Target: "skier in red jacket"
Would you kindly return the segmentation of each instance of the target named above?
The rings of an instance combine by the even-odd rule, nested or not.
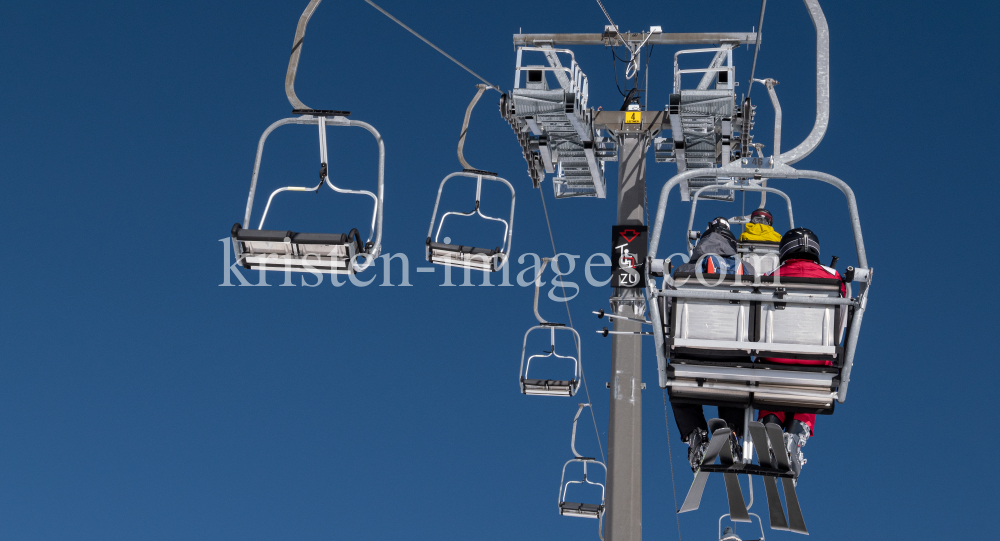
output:
[[[837,279],[843,279],[835,269],[819,264],[820,250],[818,238],[811,230],[804,228],[795,228],[783,235],[779,245],[779,254],[780,266],[770,274],[785,277],[795,277]],[[771,422],[787,427],[784,436],[786,449],[789,454],[793,470],[797,476],[806,462],[801,450],[814,431],[816,415],[802,413],[786,414],[785,412],[760,410],[758,419],[766,424]],[[802,365],[832,365],[832,361],[777,358],[761,358],[760,360],[783,364]],[[841,282],[841,296],[846,296],[846,285]],[[786,419],[786,415],[791,415],[791,420]]]

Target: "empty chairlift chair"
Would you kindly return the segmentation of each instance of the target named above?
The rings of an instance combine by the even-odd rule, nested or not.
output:
[[[534,313],[540,324],[531,328],[526,332],[523,344],[519,381],[521,392],[526,395],[571,396],[575,395],[579,388],[581,369],[581,351],[579,334],[572,328],[560,323],[547,322],[540,315],[538,311],[538,302],[540,282],[542,273],[550,258],[543,258],[535,283],[534,306]],[[540,379],[530,377],[531,365],[534,361],[537,367],[539,361],[549,362],[556,361],[565,364],[572,364],[571,378],[563,379]],[[529,337],[533,332],[537,333],[546,331],[549,335],[550,350],[527,357],[527,344]],[[556,352],[556,331],[566,334],[571,334],[576,348],[576,356],[562,355]]]
[[[514,217],[515,196],[514,189],[508,181],[489,172],[476,170],[467,170],[446,175],[439,188],[426,243],[426,255],[428,262],[491,272],[501,269],[508,259],[512,240],[512,229]],[[484,219],[504,224],[504,232],[500,244],[491,249],[465,245],[440,242],[439,237],[446,218],[453,215],[466,217],[477,216]],[[444,213],[438,222],[437,217],[442,193],[447,182],[454,177],[476,178],[476,192],[474,208],[468,212],[449,211]],[[511,191],[511,206],[509,220],[484,215],[480,207],[483,179],[503,183]]]
[[[446,176],[440,184],[426,241],[426,257],[429,262],[433,263],[492,272],[501,269],[506,262],[510,254],[515,205],[515,191],[510,183],[494,173],[473,168],[464,157],[463,150],[472,111],[484,92],[492,87],[480,83],[477,92],[467,107],[457,149],[457,156],[464,170]],[[439,236],[445,220],[449,215],[468,217],[476,215],[486,220],[498,222],[504,224],[504,232],[501,243],[492,249],[439,241]],[[475,204],[472,211],[466,212],[449,211],[442,215],[440,222],[436,220],[444,185],[454,177],[476,178]],[[511,192],[510,221],[485,215],[480,208],[482,195],[482,183],[484,179],[504,184]],[[434,229],[436,222],[438,227]]]
[[[381,248],[384,166],[384,146],[380,135],[370,124],[348,119],[350,112],[311,109],[300,101],[294,93],[294,81],[307,22],[321,0],[311,0],[299,21],[285,83],[286,93],[296,116],[277,121],[266,129],[259,141],[244,221],[233,226],[231,232],[234,250],[238,263],[248,269],[317,272],[337,274],[352,273],[365,268],[379,255]],[[363,195],[373,199],[373,212],[366,237],[363,241],[357,228],[345,233],[306,233],[283,229],[277,230],[264,229],[264,223],[275,196],[283,192],[317,192],[325,186],[337,193]],[[273,130],[287,124],[314,125],[318,127],[320,158],[319,183],[314,186],[288,186],[276,189],[269,197],[257,229],[249,229],[251,216],[264,144]],[[327,125],[360,127],[368,131],[375,137],[379,150],[377,192],[339,188],[330,180],[327,153],[326,129]],[[358,265],[357,256],[364,256],[367,262]]]
[[[582,456],[575,450],[575,444],[577,423],[584,407],[593,407],[589,404],[583,402],[579,407],[573,422],[571,445],[574,457],[566,462],[563,467],[560,483],[559,498],[558,502],[560,515],[585,518],[602,519],[605,509],[605,485],[588,479],[588,465],[596,465],[603,468],[605,479],[607,475],[607,467],[595,458]],[[600,488],[601,496],[599,503],[586,503],[571,501],[567,498],[570,485],[596,486]],[[574,463],[582,464],[583,471],[582,480],[567,480],[566,475],[567,468]]]

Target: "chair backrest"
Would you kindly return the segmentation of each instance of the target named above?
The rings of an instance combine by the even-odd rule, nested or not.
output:
[[[668,307],[661,307],[661,312],[669,311],[669,346],[734,354],[750,354],[777,357],[786,354],[834,360],[839,354],[840,326],[844,313],[844,306],[805,304],[797,304],[794,300],[799,296],[836,298],[840,296],[840,281],[836,279],[721,275],[678,272],[674,278],[677,290],[686,291],[709,291],[771,294],[775,301],[769,302],[708,299],[672,298]]]

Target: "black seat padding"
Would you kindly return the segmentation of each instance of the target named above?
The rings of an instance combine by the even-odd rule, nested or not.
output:
[[[527,386],[548,387],[572,387],[575,381],[571,380],[531,379],[523,379],[523,383]]]
[[[500,251],[496,249],[489,250],[480,248],[458,245],[433,242],[429,242],[428,245],[433,250],[441,250],[459,253],[472,254],[477,254],[491,256],[496,255]]]
[[[296,234],[291,231],[242,229],[242,228],[235,230],[235,236],[237,240],[251,242],[255,241],[268,242],[284,242],[285,238],[289,238]]]
[[[347,241],[347,234],[308,233],[296,233],[292,238],[292,243],[303,244],[319,244],[323,245],[330,244],[345,244]]]
[[[347,234],[309,233],[297,233],[290,231],[239,229],[235,235],[238,241],[252,242],[256,241],[265,242],[284,242],[287,237],[292,243],[299,244],[319,244],[323,245],[330,244],[345,244],[347,241]]]
[[[591,513],[599,513],[602,509],[604,505],[597,504],[566,502],[560,502],[560,508],[564,510],[568,510]]]

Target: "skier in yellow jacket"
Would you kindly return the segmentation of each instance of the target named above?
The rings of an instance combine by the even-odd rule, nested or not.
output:
[[[773,218],[770,212],[763,208],[759,208],[751,213],[750,222],[745,225],[744,231],[739,239],[741,242],[746,241],[762,241],[779,242],[783,236],[772,228]]]

